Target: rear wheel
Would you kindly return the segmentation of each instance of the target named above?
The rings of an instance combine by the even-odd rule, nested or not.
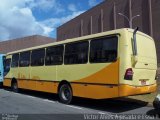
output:
[[[67,104],[71,103],[73,95],[72,96],[72,91],[70,85],[66,84],[62,84],[60,87],[59,91],[59,95],[60,101],[61,102],[65,104]]]
[[[11,85],[11,88],[13,92],[18,92],[18,86],[17,81],[13,81]]]

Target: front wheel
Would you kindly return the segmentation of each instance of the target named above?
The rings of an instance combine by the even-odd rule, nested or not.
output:
[[[18,86],[17,82],[14,81],[13,83],[12,81],[11,88],[13,92],[18,92]]]
[[[59,93],[60,102],[61,102],[65,104],[67,104],[71,103],[72,99],[72,95],[73,97],[71,88],[68,84],[64,84],[60,86]]]

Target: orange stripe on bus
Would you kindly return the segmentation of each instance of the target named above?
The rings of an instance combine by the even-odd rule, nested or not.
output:
[[[120,85],[119,88],[119,96],[121,97],[126,96],[139,94],[150,93],[155,92],[157,88],[157,84],[152,84],[154,85],[145,86],[141,86],[137,87],[139,86],[135,87],[137,86],[124,85]]]
[[[38,80],[36,81],[26,80],[20,79],[22,80],[18,80],[18,87],[21,88],[26,89],[39,91],[53,93],[57,93],[57,91],[58,83],[53,82],[53,81],[50,82],[46,81],[48,82]]]
[[[73,92],[73,96],[83,97],[87,98],[98,99],[102,99],[111,98],[118,97],[118,86],[108,87],[110,86],[95,85],[88,85],[86,86],[82,84],[72,84],[71,87],[72,85]]]
[[[11,79],[7,79],[5,78],[3,82],[3,85],[9,87],[11,86]]]
[[[38,80],[36,81],[29,80],[23,79],[19,79],[21,80],[17,80],[18,84],[18,88],[20,88],[32,90],[46,92],[53,93],[57,93],[58,83],[52,81],[50,82],[46,81],[48,82]],[[5,86],[11,87],[11,80],[9,79],[5,79],[3,85],[4,83],[4,87]]]
[[[93,83],[108,84],[118,84],[119,82],[119,60],[118,60],[114,63],[113,63],[99,71],[87,77],[83,78],[79,80],[75,80],[74,82],[82,82]]]

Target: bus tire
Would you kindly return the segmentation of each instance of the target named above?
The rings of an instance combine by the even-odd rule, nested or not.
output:
[[[12,91],[17,93],[18,91],[18,84],[16,80],[12,80],[11,87],[11,89]]]
[[[59,95],[60,102],[66,104],[70,104],[72,100],[73,95],[72,90],[69,84],[62,84],[59,89],[58,95]]]

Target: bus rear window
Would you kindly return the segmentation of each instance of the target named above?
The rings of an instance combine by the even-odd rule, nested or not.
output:
[[[118,41],[118,37],[116,36],[112,37],[108,37],[95,39],[91,41],[90,46],[90,62],[93,63],[99,63],[112,62],[116,61],[117,57]]]

